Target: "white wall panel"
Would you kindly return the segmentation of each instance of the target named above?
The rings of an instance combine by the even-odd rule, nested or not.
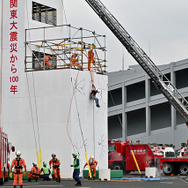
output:
[[[78,152],[82,168],[85,162],[85,151],[83,144],[85,145],[88,156],[94,155],[99,163],[99,168],[108,168],[108,155],[107,114],[107,87],[108,81],[106,76],[99,75],[94,73],[94,82],[97,88],[101,92],[97,95],[99,99],[101,107],[97,108],[89,98],[89,94],[91,89],[91,80],[89,71],[63,70],[49,70],[25,73],[25,66],[24,62],[25,54],[24,44],[25,40],[25,28],[47,26],[49,25],[32,20],[32,0],[18,0],[19,5],[18,10],[19,19],[18,28],[19,35],[18,40],[19,49],[18,53],[19,61],[19,94],[14,97],[10,96],[9,84],[10,60],[10,53],[9,38],[9,15],[9,1],[5,1],[5,9],[4,34],[3,38],[4,42],[3,53],[4,57],[3,62],[3,85],[2,125],[3,129],[8,135],[10,140],[17,150],[20,150],[29,170],[32,166],[32,162],[37,161],[35,149],[41,147],[42,153],[42,160],[48,162],[51,158],[51,153],[56,153],[61,162],[61,173],[62,177],[71,178],[73,169],[69,167],[73,163],[72,152]],[[60,0],[53,1],[49,0],[35,0],[38,2],[57,9],[57,24],[62,24],[62,5]],[[58,28],[57,33],[52,32],[51,35],[61,36],[62,32]],[[70,105],[71,103],[70,116],[70,120],[67,124]],[[75,92],[73,97],[73,89],[76,81],[77,82]],[[73,142],[76,149],[72,146],[71,141]],[[12,153],[11,159],[16,156]],[[82,137],[82,131],[84,136],[84,143]],[[30,39],[34,38],[31,33]],[[71,140],[69,139],[69,133]]]

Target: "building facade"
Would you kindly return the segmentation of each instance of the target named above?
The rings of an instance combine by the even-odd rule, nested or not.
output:
[[[40,164],[44,161],[48,162],[51,158],[51,154],[55,153],[57,157],[61,162],[61,176],[65,178],[72,178],[72,174],[73,168],[69,168],[73,161],[72,153],[78,152],[82,169],[86,161],[85,156],[85,151],[89,156],[94,155],[99,164],[100,168],[104,169],[108,168],[107,102],[107,86],[108,80],[106,75],[102,74],[97,74],[98,68],[91,67],[91,71],[81,69],[77,67],[71,67],[70,59],[73,53],[80,51],[84,53],[88,52],[89,48],[94,39],[87,43],[79,42],[65,36],[67,32],[67,28],[57,27],[63,24],[63,8],[61,0],[2,0],[0,1],[1,17],[1,49],[1,63],[0,76],[1,94],[0,101],[2,101],[0,114],[1,118],[1,128],[8,134],[9,140],[21,153],[26,162],[28,171],[32,166],[33,161]],[[94,102],[89,98],[92,87],[92,82],[100,92],[98,96],[100,103],[100,108],[96,107]],[[44,56],[50,56],[52,60],[49,60],[51,67],[46,67],[44,62]],[[81,51],[84,44],[85,46],[84,52]],[[13,152],[11,159],[16,156]],[[92,45],[97,47],[97,44]]]
[[[187,143],[188,134],[188,130],[184,120],[169,103],[165,97],[157,89],[149,77],[142,69],[139,65],[131,66],[128,70],[109,73],[108,109],[108,123],[109,139],[122,138],[123,141],[127,140],[134,141],[139,140],[143,143],[174,144],[178,150],[182,143]],[[188,99],[188,59],[186,59],[181,61],[175,62],[165,65],[159,67],[162,72],[167,76],[185,98]]]

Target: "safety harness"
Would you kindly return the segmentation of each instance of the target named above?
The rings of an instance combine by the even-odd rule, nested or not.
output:
[[[59,165],[56,165],[57,161],[57,158],[56,158],[52,160],[53,166],[53,168],[59,168]]]
[[[21,158],[16,158],[17,164],[15,167],[16,171],[15,175],[16,174],[22,174],[22,172],[20,170],[24,167],[20,166],[19,161],[20,163]]]

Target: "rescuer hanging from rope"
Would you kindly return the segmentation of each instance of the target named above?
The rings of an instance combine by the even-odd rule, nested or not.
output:
[[[11,164],[10,170],[12,170],[13,166],[14,168],[14,179],[13,184],[14,188],[16,188],[17,183],[17,179],[19,179],[19,182],[20,188],[24,187],[23,186],[23,179],[22,181],[23,177],[22,170],[24,166],[25,172],[27,171],[26,169],[26,165],[24,159],[21,158],[20,155],[21,157],[21,153],[22,152],[18,151],[16,153],[16,158],[14,159],[13,160]]]
[[[49,61],[50,59],[51,61],[51,56],[45,56],[43,59],[43,64],[44,68],[48,67],[46,68],[51,69],[51,65]]]
[[[71,61],[70,59],[71,63],[71,67],[74,66],[76,66],[80,68],[78,69],[82,69],[82,67],[78,62],[79,58],[78,60],[78,54],[77,53],[73,53],[71,57]]]
[[[41,172],[39,168],[37,167],[37,163],[35,162],[33,162],[33,166],[31,170],[28,174],[28,181],[31,182],[31,177],[33,177],[37,183],[40,174]]]
[[[93,180],[95,180],[96,176],[96,167],[98,163],[95,159],[94,161],[94,156],[92,156],[89,158],[89,162],[91,173],[93,170]],[[84,168],[88,165],[87,162],[86,162],[84,166]],[[89,172],[88,173],[88,179],[90,179]]]
[[[59,159],[57,159],[55,154],[53,152],[51,156],[52,156],[52,158],[49,162],[50,169],[52,165],[53,168],[54,176],[54,177],[56,181],[60,183],[60,179],[61,181],[60,176],[60,163]]]
[[[90,93],[90,99],[95,100],[96,106],[97,107],[99,108],[100,107],[99,102],[99,100],[96,96],[97,93],[99,93],[99,91],[95,89],[97,88],[93,85],[95,84],[92,84],[92,89]]]
[[[91,48],[88,52],[88,69],[89,71],[91,67],[91,63],[95,63],[94,55],[93,48]]]

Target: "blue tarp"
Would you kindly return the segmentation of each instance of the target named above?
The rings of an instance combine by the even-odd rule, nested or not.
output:
[[[140,180],[149,181],[153,181],[164,180],[168,178],[139,178],[141,177],[134,178],[130,178],[126,177],[128,178],[124,177],[122,178],[112,178],[112,180],[135,180],[139,181]]]

